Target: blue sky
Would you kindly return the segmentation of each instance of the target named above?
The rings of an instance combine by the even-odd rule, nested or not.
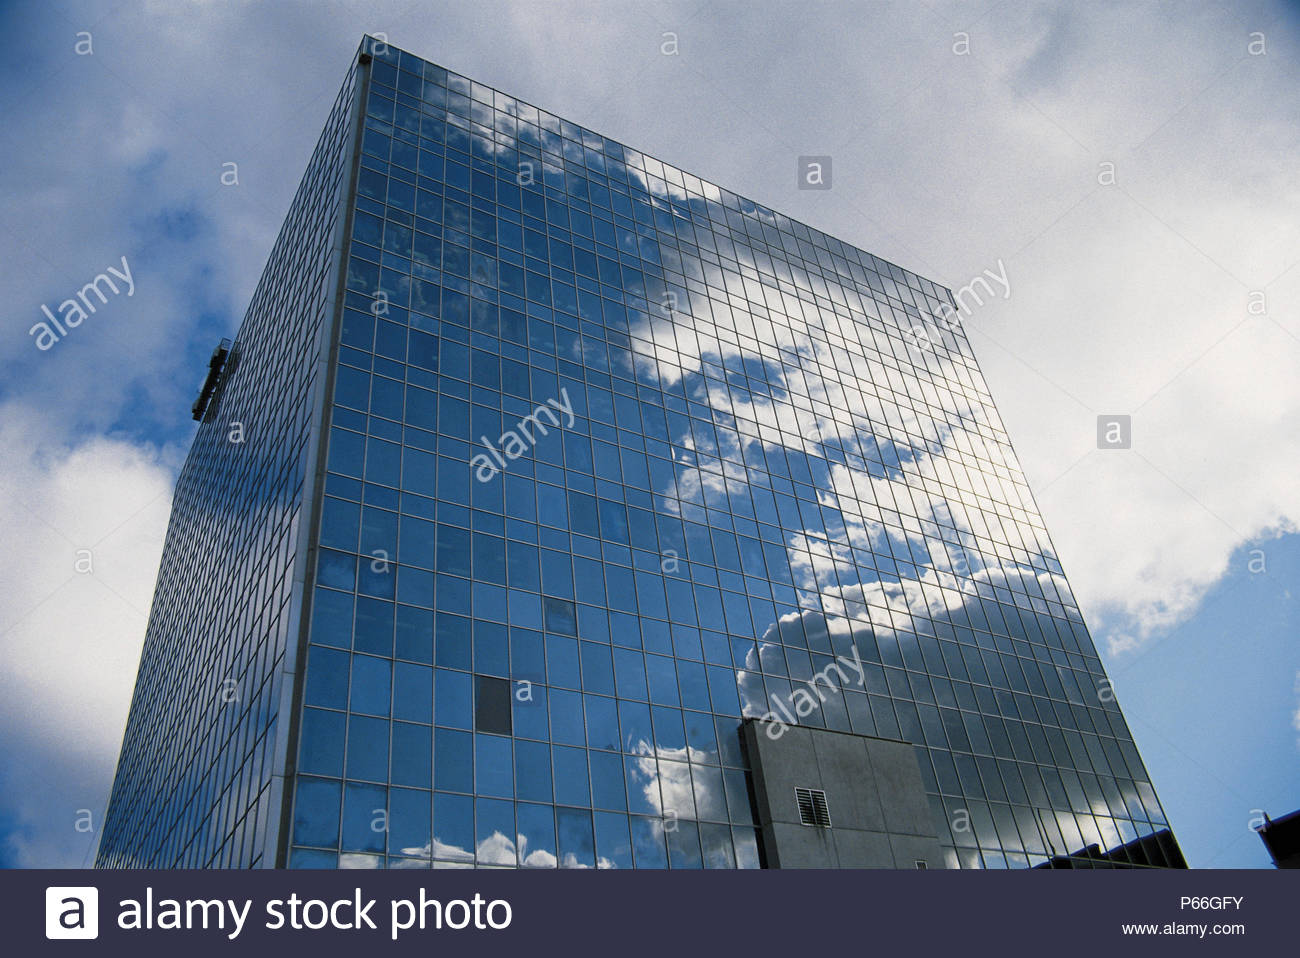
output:
[[[0,522],[0,633],[7,664],[0,681],[0,864],[82,865],[93,835],[77,829],[81,808],[98,824],[116,758],[176,474],[194,427],[187,412],[213,344],[235,330],[351,55],[366,30],[737,191],[955,289],[1003,267],[1011,292],[975,307],[963,321],[1176,833],[1193,865],[1258,867],[1268,860],[1248,825],[1256,808],[1278,815],[1300,806],[1300,653],[1292,585],[1300,568],[1300,315],[1300,199],[1292,161],[1300,152],[1300,18],[1293,3],[1047,6],[1009,3],[790,4],[202,3],[191,5],[49,2],[5,5],[0,27],[21,52],[0,64],[6,216],[0,238],[5,317],[0,336]],[[124,255],[136,282],[46,351],[37,350],[28,328]],[[1097,416],[1132,415],[1133,450],[1097,450]],[[832,190],[796,190],[797,156],[832,155]],[[234,162],[240,184],[222,186],[223,164]]]
[[[1296,755],[1300,723],[1283,720],[1297,710],[1296,637],[1300,624],[1291,592],[1300,578],[1300,536],[1293,534],[1265,543],[1254,543],[1235,554],[1228,574],[1208,591],[1194,616],[1136,653],[1105,658],[1119,700],[1189,862],[1197,867],[1272,867],[1266,851],[1249,826],[1262,810],[1275,817],[1299,805]],[[1251,549],[1264,549],[1264,570],[1250,572]]]

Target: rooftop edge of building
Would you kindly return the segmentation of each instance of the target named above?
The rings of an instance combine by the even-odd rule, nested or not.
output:
[[[650,159],[679,174],[690,177],[718,194],[717,202],[742,214],[753,215],[775,227],[777,220],[783,220],[808,232],[810,243],[820,237],[827,252],[836,253],[835,245],[851,250],[873,262],[872,268],[896,281],[900,279],[895,273],[901,273],[903,282],[922,293],[926,292],[923,287],[912,286],[909,278],[929,283],[952,301],[952,289],[914,270],[908,269],[803,221],[743,195],[719,186],[711,180],[598,132],[497,88],[473,79],[371,34],[364,33],[356,55],[379,59],[399,69],[406,69],[402,64],[403,58],[409,58],[473,86],[479,86],[507,100],[526,105],[540,114],[554,119],[561,127],[565,124],[601,140],[604,148],[611,144],[626,152]],[[687,203],[685,197],[652,193],[647,186],[646,192],[665,202]]]

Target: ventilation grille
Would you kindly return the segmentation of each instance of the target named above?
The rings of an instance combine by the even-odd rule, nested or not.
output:
[[[827,828],[832,827],[825,792],[817,789],[795,787],[795,792],[801,823],[804,825]]]

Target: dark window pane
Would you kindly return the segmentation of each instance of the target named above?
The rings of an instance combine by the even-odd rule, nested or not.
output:
[[[507,680],[480,675],[475,677],[476,681],[475,712],[475,727],[477,731],[508,735],[512,733],[511,709],[511,685]]]

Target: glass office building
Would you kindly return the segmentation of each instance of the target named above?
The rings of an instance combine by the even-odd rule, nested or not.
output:
[[[236,340],[215,353],[194,414],[202,423],[180,478],[132,708],[97,863],[107,867],[777,867],[805,860],[778,843],[815,835],[835,863],[977,868],[1167,866],[1183,863],[945,288],[687,173],[445,69],[367,38],[344,86]],[[827,838],[867,800],[795,779],[804,832],[777,829],[789,757],[755,750],[789,732],[872,752],[885,804],[883,755],[903,763],[921,819],[902,829],[934,850],[877,859]]]

